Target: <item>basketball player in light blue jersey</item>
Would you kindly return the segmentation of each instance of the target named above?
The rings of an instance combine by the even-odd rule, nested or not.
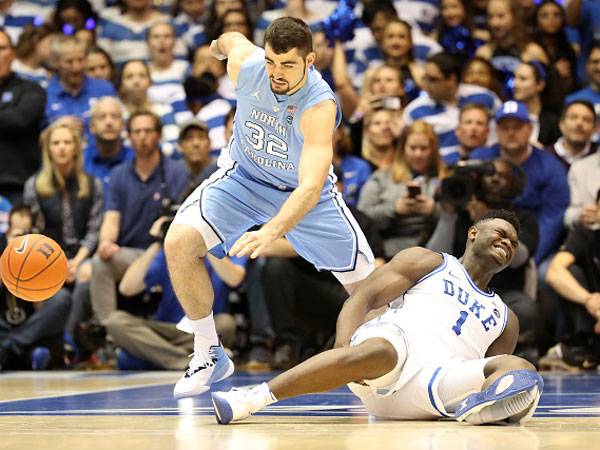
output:
[[[473,424],[502,422],[522,423],[533,415],[543,388],[543,380],[528,361],[512,355],[518,339],[518,320],[497,295],[486,288],[492,276],[510,264],[518,246],[518,220],[512,212],[496,210],[485,215],[469,229],[465,253],[460,260],[451,256],[416,247],[402,251],[366,279],[344,305],[337,323],[336,348],[315,356],[268,382],[252,388],[211,394],[217,420],[221,424],[241,420],[269,404],[294,396],[329,390],[348,384],[370,413],[380,418],[425,420],[450,417]],[[388,307],[382,315],[378,309]]]
[[[217,256],[226,254],[256,258],[275,241],[285,236],[300,256],[313,263],[317,269],[331,271],[349,292],[373,270],[373,255],[362,232],[335,188],[332,167],[332,142],[334,131],[340,120],[340,112],[332,91],[313,66],[315,55],[312,48],[312,37],[307,25],[299,19],[285,17],[273,21],[265,33],[265,49],[257,47],[239,33],[225,33],[211,44],[211,54],[219,59],[227,59],[228,74],[236,87],[237,103],[233,134],[228,146],[222,152],[218,162],[219,170],[199,187],[182,205],[166,237],[165,249],[173,287],[186,313],[186,317],[180,327],[194,333],[194,355],[184,375],[175,386],[174,395],[180,397],[200,394],[208,390],[211,384],[233,373],[233,364],[218,341],[212,314],[213,291],[202,261],[208,251]],[[256,231],[247,231],[256,226],[262,226]]]

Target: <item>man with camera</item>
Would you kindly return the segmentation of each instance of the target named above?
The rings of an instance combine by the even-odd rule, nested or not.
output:
[[[506,101],[496,113],[496,131],[499,143],[491,147],[478,149],[471,153],[471,159],[489,160],[502,157],[521,167],[526,175],[526,180],[522,194],[514,199],[513,206],[531,211],[535,214],[539,227],[539,243],[533,257],[538,264],[546,259],[553,251],[557,249],[563,232],[563,217],[569,204],[569,189],[565,169],[557,159],[549,153],[531,145],[529,141],[533,129],[526,106],[522,102]]]
[[[188,186],[188,174],[182,163],[163,156],[159,147],[161,132],[160,118],[148,111],[139,111],[130,116],[127,127],[135,156],[133,160],[122,163],[113,170],[109,186],[109,192],[104,219],[101,226],[98,249],[93,260],[93,272],[91,282],[91,298],[93,313],[103,325],[112,311],[117,309],[116,283],[120,280],[128,266],[138,258],[154,239],[148,234],[154,222],[161,216],[173,216],[176,209],[174,199],[179,199]]]
[[[495,275],[489,284],[518,317],[520,326],[519,342],[522,355],[528,359],[534,359],[536,354],[532,355],[537,314],[536,304],[530,293],[526,292],[527,272],[531,257],[535,251],[539,239],[537,222],[534,214],[528,210],[514,207],[513,201],[522,193],[526,180],[523,170],[517,165],[502,158],[488,162],[473,160],[454,166],[454,174],[442,181],[440,202],[442,209],[436,228],[426,247],[436,251],[457,255],[462,255],[465,249],[464,236],[469,228],[482,216],[493,209],[505,209],[514,211],[520,221],[519,245],[510,266],[502,272]]]

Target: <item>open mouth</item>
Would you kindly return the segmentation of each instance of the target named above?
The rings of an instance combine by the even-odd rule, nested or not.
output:
[[[502,262],[505,262],[509,260],[511,255],[509,251],[503,246],[499,245],[495,245],[492,247],[496,250],[496,254],[500,255],[502,259]]]

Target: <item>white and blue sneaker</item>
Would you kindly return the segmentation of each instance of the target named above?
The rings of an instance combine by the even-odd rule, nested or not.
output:
[[[262,408],[277,401],[265,382],[259,385],[249,388],[234,388],[227,392],[213,392],[211,396],[217,422],[223,425],[229,424],[230,422],[243,420]]]
[[[234,365],[232,361],[226,353],[222,345],[211,345],[207,355],[202,352],[195,352],[184,375],[180,379],[175,386],[174,391],[174,397],[177,398],[199,395],[209,390],[211,384],[229,377],[234,371]]]
[[[486,424],[504,421],[510,423],[518,423],[522,424],[532,416],[538,404],[544,385],[543,379],[538,373],[527,370],[517,370],[506,373],[500,377],[486,389],[480,392],[469,395],[460,403],[455,413],[456,420],[460,422],[464,421],[473,424]]]

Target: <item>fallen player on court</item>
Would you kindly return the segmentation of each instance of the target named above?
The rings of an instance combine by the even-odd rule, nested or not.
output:
[[[388,263],[371,274],[346,301],[337,321],[337,335],[334,349],[319,354],[265,383],[250,388],[212,393],[212,401],[218,423],[225,424],[244,419],[267,405],[295,396],[326,391],[347,385],[360,399],[370,414],[381,418],[427,420],[447,417],[473,424],[485,424],[501,422],[523,423],[533,415],[543,389],[543,381],[531,363],[513,355],[519,332],[518,320],[512,311],[487,286],[492,277],[510,264],[518,245],[519,224],[515,214],[497,209],[485,215],[468,230],[465,254],[459,259],[418,247],[401,251]],[[386,308],[382,315],[376,310]]]

